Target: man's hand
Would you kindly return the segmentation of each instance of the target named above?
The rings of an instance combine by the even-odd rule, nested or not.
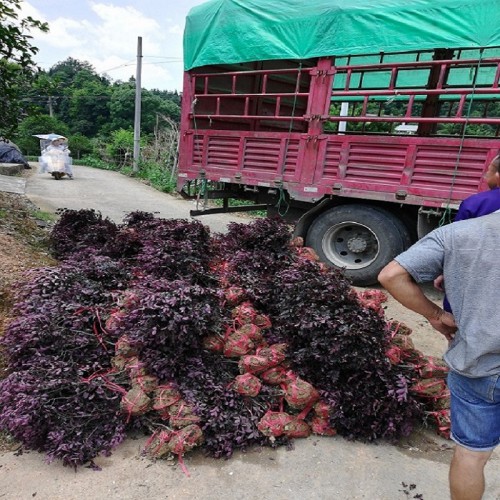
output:
[[[445,292],[444,285],[444,277],[442,274],[435,279],[433,283],[435,288],[440,291],[443,292]]]
[[[409,309],[420,314],[426,318],[434,328],[446,337],[450,342],[453,338],[457,329],[453,315],[445,311],[427,298],[421,289],[415,282],[409,273],[396,261],[392,261],[381,271],[378,278],[380,282],[384,287],[396,300]]]
[[[438,331],[445,336],[446,339],[450,342],[452,341],[455,335],[457,328],[454,318],[452,314],[441,309],[440,308],[438,313],[434,316],[427,318],[430,324]]]

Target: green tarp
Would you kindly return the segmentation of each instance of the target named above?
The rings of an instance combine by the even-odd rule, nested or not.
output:
[[[488,47],[500,46],[500,0],[216,0],[212,0],[191,9],[188,15],[184,35],[184,65],[186,70],[206,65],[282,59],[305,59],[324,56],[424,50],[437,48]]]

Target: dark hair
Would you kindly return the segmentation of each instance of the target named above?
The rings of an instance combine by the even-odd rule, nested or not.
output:
[[[498,154],[493,158],[492,163],[496,163],[496,169],[499,174],[500,172],[500,150]]]

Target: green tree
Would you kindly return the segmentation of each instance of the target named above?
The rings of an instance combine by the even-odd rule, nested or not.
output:
[[[134,121],[135,88],[129,83],[120,83],[113,85],[110,103],[110,113],[109,132],[120,129],[120,128],[125,129],[133,127]]]
[[[71,135],[68,139],[69,146],[73,157],[79,160],[83,155],[91,153],[93,150],[92,141],[87,137],[81,134],[77,134]]]
[[[150,134],[154,132],[158,119],[158,115],[167,116],[177,123],[180,119],[180,107],[172,100],[156,94],[146,89],[142,89],[141,96],[141,129],[143,133]],[[135,82],[130,82],[113,85],[110,105],[110,122],[109,126],[111,130],[115,130],[119,128],[128,128],[133,126],[135,113]]]
[[[113,163],[121,167],[132,163],[134,144],[134,132],[130,129],[119,129],[113,131],[109,142],[106,147],[106,153],[112,159]]]
[[[68,122],[72,131],[78,133],[91,137],[96,136],[104,124],[108,122],[110,118],[109,103],[111,96],[111,92],[109,87],[97,81],[91,80],[83,83],[81,87],[71,89],[71,95],[69,101],[68,118]]]
[[[50,116],[55,116],[54,107],[58,102],[60,98],[59,97],[62,91],[62,83],[60,79],[57,75],[53,77],[49,75],[46,71],[42,70],[37,73],[37,74],[32,86],[27,96],[33,102],[34,108]]]
[[[27,105],[21,100],[35,71],[35,64],[32,57],[38,52],[37,48],[32,46],[30,32],[33,28],[48,32],[48,25],[36,20],[29,16],[25,18],[19,18],[22,0],[1,0],[0,5],[0,135],[8,136],[17,128],[19,119]]]
[[[95,71],[94,67],[88,61],[80,61],[70,57],[65,60],[56,64],[49,69],[49,76],[54,77],[58,76],[64,87],[80,87],[79,82],[86,81],[90,79],[105,80],[107,79],[99,76]]]
[[[68,124],[73,133],[80,133],[89,137],[95,136],[103,125],[109,121],[110,81],[105,77],[98,75],[92,65],[85,61],[80,61],[72,58],[68,58],[50,68],[48,73],[49,77],[59,82],[60,91],[59,96],[54,103],[54,112],[57,117]]]
[[[55,133],[66,136],[68,135],[69,129],[67,125],[56,118],[45,115],[37,115],[26,118],[22,121],[15,136],[15,142],[26,155],[40,155],[40,148],[39,139],[32,136],[35,134],[44,134]]]

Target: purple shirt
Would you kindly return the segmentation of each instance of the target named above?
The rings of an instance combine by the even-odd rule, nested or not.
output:
[[[454,219],[456,221],[464,220],[478,217],[490,214],[500,209],[500,189],[499,187],[472,195],[464,200],[460,205],[457,213]]]

